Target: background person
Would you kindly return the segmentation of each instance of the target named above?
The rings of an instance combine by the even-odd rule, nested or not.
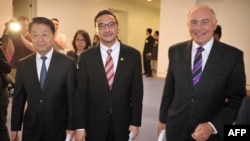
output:
[[[152,77],[151,59],[152,55],[152,51],[154,43],[154,39],[152,35],[150,34],[152,34],[152,30],[151,28],[147,28],[146,30],[146,34],[147,38],[145,40],[143,52],[143,60],[144,70],[147,77]]]
[[[157,65],[158,51],[159,37],[159,31],[155,31],[153,36],[154,40],[154,44],[152,50],[152,56],[151,60],[152,66],[152,71],[155,75],[157,71]]]
[[[73,50],[68,51],[67,54],[69,56],[73,58],[74,58],[75,61],[77,65],[77,69],[78,68],[78,64],[81,53],[83,52],[90,47],[91,47],[91,42],[89,34],[84,30],[77,30],[75,34],[72,42]]]
[[[243,57],[243,52],[235,47],[229,45],[218,41],[213,38],[213,34],[217,23],[216,16],[213,10],[206,6],[196,6],[189,11],[187,18],[187,26],[192,39],[184,42],[178,43],[170,47],[168,52],[169,60],[169,64],[160,108],[160,112],[158,128],[159,133],[162,129],[166,129],[166,135],[167,141],[201,141],[205,140],[212,141],[219,141],[223,140],[223,129],[225,124],[232,124],[235,120],[241,103],[243,98],[246,94],[246,80]],[[194,63],[196,51],[202,47],[203,51],[199,53],[203,63],[196,63],[200,65],[192,67]],[[197,75],[195,75],[196,77],[192,78],[195,73],[192,73],[192,69],[201,67],[202,72]],[[198,77],[199,75],[200,77],[199,81],[194,81]]]
[[[11,69],[10,65],[8,63],[3,50],[1,46],[0,47],[0,141],[10,141],[8,130],[7,125],[6,127],[7,119],[7,111],[9,100],[9,96],[7,88],[7,83],[5,77],[4,79],[4,75],[8,75],[6,74],[10,73]]]
[[[64,51],[66,47],[67,43],[66,42],[66,35],[60,32],[59,31],[59,20],[57,18],[53,18],[51,19],[54,24],[56,32],[55,33],[55,37],[53,46],[55,50],[61,53],[64,53]]]
[[[92,46],[95,46],[99,44],[100,40],[98,35],[96,33],[93,38],[93,42]]]
[[[214,39],[220,41],[222,34],[222,29],[220,25],[217,25],[215,30],[214,31]]]
[[[237,124],[239,124],[250,125],[250,111],[249,113],[250,109],[250,96],[246,96],[243,100],[237,116],[236,123]]]

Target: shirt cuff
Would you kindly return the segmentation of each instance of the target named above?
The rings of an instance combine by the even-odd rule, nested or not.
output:
[[[76,131],[85,131],[84,127],[83,129],[76,129]]]
[[[216,129],[212,123],[210,122],[207,123],[211,125],[209,126],[211,126],[213,130],[213,134],[217,134],[218,133]]]

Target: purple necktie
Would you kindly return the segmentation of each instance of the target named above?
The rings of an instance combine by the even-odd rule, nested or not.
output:
[[[198,83],[202,73],[202,51],[205,50],[201,47],[198,47],[197,50],[194,60],[192,74],[193,85],[196,85]]]

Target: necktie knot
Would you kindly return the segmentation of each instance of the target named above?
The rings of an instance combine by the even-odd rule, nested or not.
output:
[[[204,52],[204,48],[202,47],[198,47],[197,50],[196,56],[202,52],[203,50]]]
[[[108,56],[110,56],[112,51],[112,49],[108,49],[107,52]]]
[[[42,56],[41,58],[43,62],[45,62],[47,58],[46,56]]]

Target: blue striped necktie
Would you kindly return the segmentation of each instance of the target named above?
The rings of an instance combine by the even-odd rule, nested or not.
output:
[[[194,60],[192,74],[193,85],[195,85],[199,82],[202,72],[202,51],[205,49],[201,47],[198,47],[197,50]]]

